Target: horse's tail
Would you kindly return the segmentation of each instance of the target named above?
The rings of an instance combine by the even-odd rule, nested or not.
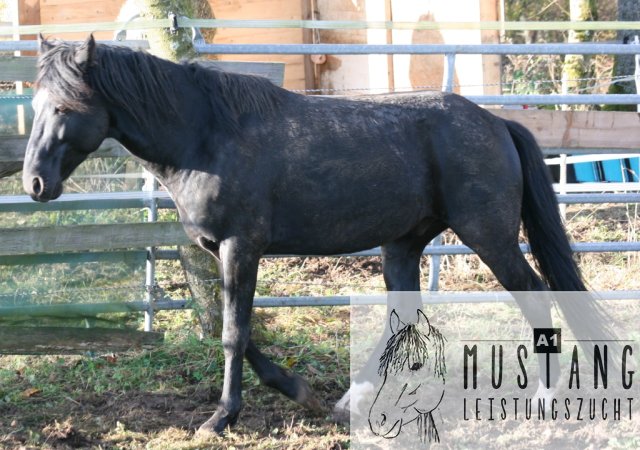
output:
[[[508,129],[519,155],[524,180],[522,208],[522,219],[531,250],[543,278],[553,291],[582,291],[586,290],[576,263],[573,258],[573,253],[562,222],[558,207],[557,199],[552,187],[552,181],[547,167],[543,159],[541,151],[532,134],[521,124],[511,121],[505,121]]]
[[[508,129],[519,155],[524,181],[523,186],[522,219],[531,250],[543,279],[553,291],[587,291],[582,279],[561,219],[555,194],[553,190],[551,177],[543,158],[542,153],[531,132],[519,123],[505,120]],[[570,327],[575,331],[579,330],[588,335],[602,337],[611,335],[606,329],[605,314],[591,295],[571,296],[576,301],[563,297],[558,303]]]

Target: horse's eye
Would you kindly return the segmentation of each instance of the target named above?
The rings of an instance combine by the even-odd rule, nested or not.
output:
[[[419,362],[414,362],[412,366],[411,365],[410,370],[415,371],[420,370],[422,368],[423,364]]]
[[[58,115],[65,115],[68,111],[68,110],[65,106],[61,105],[59,105],[54,108],[54,113]]]

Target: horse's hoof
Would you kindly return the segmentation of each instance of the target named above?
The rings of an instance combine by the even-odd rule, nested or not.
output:
[[[297,386],[297,393],[295,401],[306,409],[315,413],[325,413],[325,408],[321,402],[316,397],[307,381],[303,377],[291,372],[290,376],[295,379]]]
[[[233,426],[237,421],[239,413],[232,414],[228,412],[222,407],[218,407],[217,411],[212,417],[199,427],[196,433],[196,436],[200,437],[223,436],[225,429],[229,426]]]
[[[332,412],[332,419],[334,423],[345,425],[350,423],[351,416],[350,412],[349,407],[343,408],[336,405]]]
[[[353,382],[349,389],[335,405],[333,409],[332,417],[335,423],[348,424],[353,416],[362,416],[361,409],[365,406],[360,404],[364,398],[371,395],[374,387],[371,382],[366,381],[361,383]]]

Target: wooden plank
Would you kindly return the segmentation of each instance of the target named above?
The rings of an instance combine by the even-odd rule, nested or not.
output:
[[[31,303],[25,300],[31,298],[28,294],[24,295],[17,293],[15,299],[15,303],[7,306],[0,306],[0,319],[4,320],[9,319],[15,320],[19,318],[28,317],[71,319],[79,319],[97,316],[101,314],[134,313],[145,311],[148,305],[144,301],[122,302],[78,303],[60,303],[54,302],[39,304]],[[48,299],[40,297],[46,302]]]
[[[147,252],[142,250],[133,250],[131,251],[88,252],[86,253],[69,253],[49,254],[31,255],[3,256],[0,260],[0,266],[32,265],[41,264],[75,264],[93,262],[108,263],[112,264],[123,263],[129,265],[141,266],[147,259]]]
[[[301,18],[301,6],[298,0],[211,0],[212,9],[218,19],[245,19],[266,20],[270,19],[279,20],[296,20]]]
[[[105,1],[94,1],[90,2],[84,2],[78,5],[54,5],[42,8],[41,14],[43,24],[89,23],[96,22],[106,22],[115,21],[119,11],[119,7],[114,7],[113,2]],[[110,34],[113,32],[104,32]]]
[[[80,252],[92,250],[98,251],[156,246],[187,245],[192,243],[187,237],[180,223],[176,222],[160,222],[156,223],[143,223],[84,225],[0,229],[0,257],[4,256],[72,252]]]
[[[222,61],[202,60],[197,63],[207,67],[212,67],[229,72],[266,77],[272,81],[276,85],[282,86],[284,78],[284,64],[279,62],[257,62],[235,61]],[[37,57],[30,57],[0,56],[0,67],[2,67],[2,81],[34,81],[37,74],[36,65]]]
[[[531,130],[542,147],[555,148],[595,148],[636,149],[640,148],[640,116],[633,112],[575,111],[525,110],[491,109],[491,112],[500,117],[519,122]]]
[[[253,19],[258,20],[281,19],[293,19],[297,20],[303,18],[303,8],[300,0],[210,0],[213,11],[218,19]],[[299,29],[237,29],[221,28],[217,30],[215,41],[222,44],[229,43],[303,43],[303,31]],[[306,82],[304,62],[305,56],[299,55],[271,55],[268,60],[280,62],[286,64],[284,86],[288,89],[305,89]],[[264,55],[219,55],[219,60],[234,60],[249,61],[264,60]]]
[[[22,163],[18,162],[0,162],[0,178],[7,177],[16,173],[22,170]]]
[[[11,56],[0,56],[0,66],[2,69],[0,77],[1,77],[1,81],[35,81],[36,75],[36,57],[29,57],[23,56],[19,57]]]
[[[24,155],[29,137],[25,136],[14,135],[12,136],[0,136],[0,163],[22,163],[24,159]],[[130,153],[121,144],[112,139],[108,139],[103,142],[98,151],[91,154],[90,157],[117,157],[130,156]]]
[[[37,25],[41,23],[41,15],[40,0],[22,0],[17,2],[18,6],[19,25]],[[20,37],[23,40],[33,40],[37,39],[37,35],[24,35]],[[36,54],[34,51],[21,53],[23,56]],[[30,79],[25,79],[23,80],[15,80],[18,81],[30,81]]]
[[[106,352],[122,352],[134,349],[152,349],[163,342],[164,334],[160,332],[144,332],[132,330],[96,328],[31,327],[0,327],[0,354],[81,354],[89,351]]]
[[[312,90],[316,88],[315,64],[311,60],[310,55],[302,55],[305,78],[305,89]],[[301,20],[312,20],[314,17],[312,2],[314,0],[299,0],[301,7]],[[302,43],[307,44],[312,44],[314,39],[313,38],[314,31],[310,29],[302,29]]]
[[[283,86],[288,89],[293,90],[300,90],[305,89],[305,83],[304,60],[303,56],[299,55],[267,55],[270,61],[281,63],[285,65],[285,76]],[[220,61],[225,61],[230,60],[247,62],[264,61],[267,56],[263,55],[217,55]],[[218,34],[223,34],[219,31],[216,37],[216,43],[229,43],[217,38]],[[265,37],[264,41],[260,38],[260,42],[276,43]],[[291,43],[291,38],[287,38],[281,43]],[[240,39],[233,43],[243,43]]]
[[[19,21],[20,25],[35,25],[40,24],[41,10],[40,6],[41,0],[21,0],[18,4]]]
[[[6,195],[0,196],[0,213],[7,212],[13,212],[30,213],[38,211],[100,210],[104,209],[145,208],[153,201],[158,208],[175,208],[175,205],[168,192],[164,191],[145,192],[147,191],[136,191],[75,193],[64,194],[57,199],[46,203],[40,203],[33,201],[29,195]]]
[[[229,61],[199,60],[198,64],[207,68],[213,68],[229,72],[248,75],[261,76],[269,79],[270,81],[278,86],[283,86],[285,67],[283,63],[275,62],[257,62]]]
[[[486,54],[482,56],[482,62],[483,82],[484,86],[483,91],[484,95],[501,95],[501,56]],[[480,0],[480,22],[487,22],[492,21],[497,22],[499,19],[499,9],[497,0]],[[481,44],[498,44],[500,41],[500,34],[499,30],[481,30]]]

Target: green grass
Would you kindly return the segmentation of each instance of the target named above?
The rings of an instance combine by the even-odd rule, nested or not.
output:
[[[35,448],[48,443],[64,444],[83,441],[84,445],[106,448],[196,448],[204,442],[193,439],[193,430],[211,414],[215,407],[222,381],[223,357],[219,339],[199,340],[190,312],[160,314],[158,323],[166,327],[167,339],[165,345],[155,350],[94,357],[1,357],[0,383],[0,446],[26,445]],[[344,318],[344,312],[315,308],[276,312],[259,312],[256,341],[274,361],[306,376],[321,398],[335,401],[348,384],[348,353],[344,336],[349,320],[331,320],[336,312]],[[346,445],[348,433],[324,417],[313,416],[280,395],[262,386],[253,371],[245,369],[243,378],[245,407],[239,427],[224,441],[215,438],[207,443],[215,447],[232,443],[240,448],[285,448],[288,442],[297,446],[316,433],[329,443]],[[51,435],[61,434],[51,442]]]

